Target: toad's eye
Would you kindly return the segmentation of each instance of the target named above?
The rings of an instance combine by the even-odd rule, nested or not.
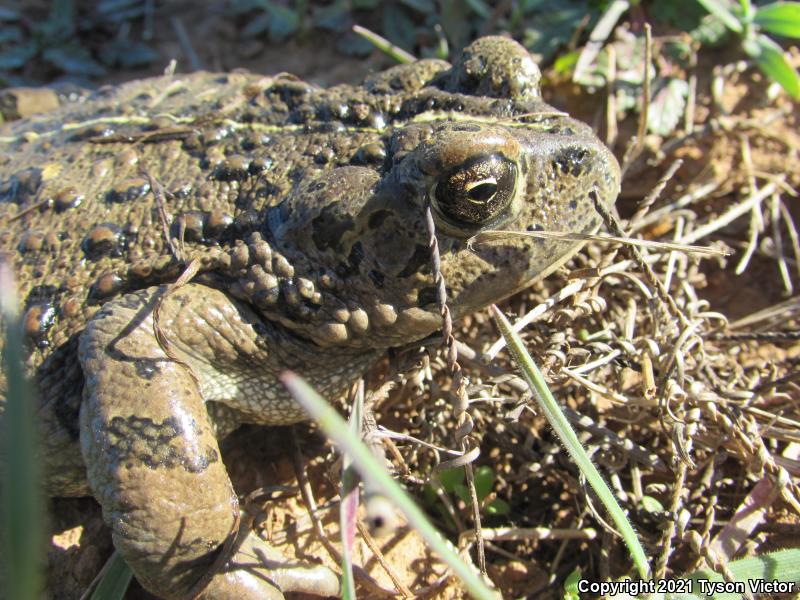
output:
[[[433,195],[433,203],[438,212],[447,220],[454,224],[473,228],[482,226],[494,220],[506,210],[514,196],[517,170],[515,164],[499,155],[491,155],[473,159],[449,172],[436,184]]]

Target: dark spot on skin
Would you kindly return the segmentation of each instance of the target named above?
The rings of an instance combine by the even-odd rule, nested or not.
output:
[[[179,199],[185,199],[189,197],[193,190],[193,186],[189,183],[182,183],[177,187],[167,192],[167,198],[171,200]]]
[[[150,185],[148,180],[142,177],[136,177],[119,182],[105,195],[108,202],[114,202],[118,203],[134,201],[150,191]]]
[[[25,301],[25,311],[36,304],[50,303],[59,293],[59,288],[52,285],[37,285],[32,287]]]
[[[203,212],[194,210],[185,212],[179,215],[173,222],[171,228],[171,235],[181,241],[194,241],[198,242],[204,239],[203,233],[205,216]]]
[[[236,238],[244,238],[251,232],[256,231],[265,219],[255,210],[246,210],[235,216],[232,226],[232,235]],[[276,211],[277,218],[281,218],[280,206],[268,209],[271,211]]]
[[[77,360],[78,352],[79,334],[74,334],[67,342],[55,348],[37,370],[37,384],[42,391],[46,390],[44,396],[52,400],[53,411],[57,422],[69,436],[73,440],[79,440],[79,413],[82,400],[82,393],[84,382],[83,373]]]
[[[40,348],[44,348],[50,344],[46,338],[47,332],[54,322],[56,314],[56,310],[52,303],[38,303],[32,305],[25,313],[23,317],[23,328],[26,338],[36,344]]]
[[[481,131],[481,125],[474,123],[459,123],[457,122],[449,128],[454,131],[469,132],[477,132]]]
[[[432,286],[421,289],[418,294],[417,305],[422,308],[428,305],[437,303],[437,288]]]
[[[205,215],[204,228],[204,239],[213,239],[221,237],[233,224],[233,217],[229,214],[219,210],[215,210]]]
[[[138,376],[148,380],[152,380],[154,376],[160,372],[160,368],[158,364],[161,361],[149,359],[138,359],[133,361]]]
[[[58,212],[62,212],[70,208],[73,208],[77,206],[83,201],[84,197],[75,187],[69,186],[59,191],[53,198],[55,208]]]
[[[23,202],[26,198],[34,196],[41,184],[42,180],[42,169],[33,167],[14,173],[9,179],[0,184],[0,202]]]
[[[109,124],[101,123],[86,127],[78,131],[69,138],[69,142],[74,142],[87,140],[107,138],[113,136],[116,130]]]
[[[95,304],[102,300],[115,294],[123,289],[125,282],[120,276],[115,273],[106,273],[97,279],[90,287],[87,298],[88,304]]]
[[[350,253],[348,257],[348,263],[354,271],[358,271],[360,263],[364,256],[363,249],[361,242],[356,242],[352,247]]]
[[[547,132],[545,133],[557,135],[571,136],[575,135],[574,130],[570,127],[563,127],[557,126],[559,127],[553,127],[545,131]]]
[[[222,181],[240,181],[246,179],[249,172],[251,161],[249,157],[238,155],[232,155],[217,166],[215,173],[215,177]]]
[[[125,239],[121,229],[116,225],[112,223],[104,223],[94,227],[85,237],[82,243],[82,247],[88,259],[96,260],[103,256],[112,256],[116,257],[121,256]]]
[[[175,417],[168,417],[159,423],[149,418],[132,415],[127,417],[113,416],[106,432],[106,450],[116,463],[128,463],[132,465],[144,465],[153,470],[162,469],[182,468],[189,473],[199,473],[205,471],[209,465],[219,461],[219,455],[215,448],[207,446],[199,452],[195,452],[199,428],[195,421],[191,423],[191,431],[187,431]]]
[[[588,151],[583,148],[577,147],[568,147],[560,152],[553,160],[554,167],[560,170],[563,174],[577,177],[581,175],[586,167],[586,160],[589,155]]]
[[[392,212],[387,210],[381,209],[383,210],[378,210],[371,214],[368,220],[368,227],[371,229],[375,229],[381,227],[381,226],[387,218],[391,216]]]
[[[322,148],[314,157],[314,163],[322,165],[327,164],[333,160],[336,155],[333,149],[329,148]]]
[[[422,271],[425,266],[429,266],[431,257],[430,250],[427,246],[418,244],[415,247],[413,254],[404,268],[398,275],[398,277],[406,277]]]
[[[250,164],[249,169],[250,174],[257,175],[265,172],[270,170],[273,165],[273,160],[269,157],[255,157]]]
[[[343,213],[340,207],[335,204],[325,206],[319,215],[312,220],[313,230],[312,238],[315,244],[320,251],[324,251],[330,249],[335,249],[338,253],[341,249],[341,240],[345,233],[354,227],[354,222],[351,216]]]
[[[225,125],[219,125],[215,126],[210,126],[202,130],[201,134],[202,138],[206,145],[212,145],[220,142],[226,138],[231,133],[231,129]]]
[[[382,289],[384,284],[384,275],[379,272],[374,270],[370,270],[368,274],[370,278],[376,286],[377,288]]]
[[[368,166],[370,165],[377,166],[384,163],[386,156],[386,151],[383,144],[371,143],[360,147],[350,161],[351,164],[356,165]]]
[[[569,203],[569,206],[571,210],[576,210],[578,205],[577,201],[576,199],[572,199]]]

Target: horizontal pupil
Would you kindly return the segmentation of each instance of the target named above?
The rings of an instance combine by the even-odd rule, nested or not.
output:
[[[469,196],[471,200],[485,201],[490,199],[495,193],[497,189],[497,184],[493,183],[483,183],[477,186],[476,186],[469,190]]]

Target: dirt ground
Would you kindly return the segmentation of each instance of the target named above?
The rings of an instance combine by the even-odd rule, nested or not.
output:
[[[764,78],[752,68],[723,75],[721,96],[712,97],[712,66],[734,64],[739,56],[730,49],[703,58],[699,66],[693,132],[679,131],[668,139],[647,135],[640,156],[629,165],[617,207],[625,230],[647,240],[674,241],[690,238],[695,245],[724,247],[730,253],[724,258],[671,253],[666,249],[642,249],[652,273],[648,274],[627,245],[593,242],[563,270],[503,304],[506,314],[520,316],[579,281],[584,287],[558,301],[523,332],[531,352],[542,364],[557,399],[580,416],[575,425],[628,512],[660,577],[674,577],[703,565],[719,569],[730,559],[797,545],[800,420],[798,317],[798,242],[790,221],[800,212],[795,191],[800,188],[798,108],[784,94],[770,100]],[[499,337],[486,312],[461,322],[457,338],[478,352],[474,360],[461,353],[471,397],[501,399],[473,403],[474,437],[482,450],[477,465],[489,465],[497,477],[490,496],[507,502],[509,514],[484,516],[488,576],[506,598],[562,598],[564,578],[579,566],[587,579],[618,577],[631,571],[627,549],[596,518],[597,505],[537,409],[519,403],[529,398],[511,378],[516,372],[503,352],[488,367],[481,357]],[[209,70],[247,69],[263,73],[290,72],[320,85],[355,81],[392,63],[377,51],[365,58],[346,57],[335,50],[335,36],[326,34],[276,45],[237,38],[240,23],[200,11],[176,11],[157,20],[151,45],[162,59],[143,69],[111,72],[102,84],[159,74],[173,57],[182,73],[194,62]],[[297,493],[292,458],[292,434],[288,429],[247,427],[225,442],[225,461],[242,496],[262,487],[287,486],[293,491],[277,501],[262,501],[252,508],[258,526],[286,554],[336,565],[314,534],[310,514]],[[107,559],[112,547],[98,507],[91,499],[54,499],[48,587],[52,598],[79,599]],[[420,369],[412,370],[375,410],[379,425],[442,446],[453,446],[454,417],[448,401],[451,386],[442,357],[433,348]],[[378,543],[396,577],[417,597],[458,598],[464,595],[414,532],[402,527]],[[336,454],[313,425],[295,427],[326,535],[338,546]],[[549,102],[604,129],[605,91],[590,94],[567,82],[545,89]],[[397,443],[404,463],[393,461],[408,489],[420,498],[435,456],[414,442]],[[452,495],[449,509],[433,502],[425,507],[452,540],[472,527],[470,508]],[[694,240],[690,235],[769,186],[772,191],[730,223]],[[358,561],[386,589],[393,583],[365,541],[358,542]],[[676,158],[684,161],[647,213],[639,214],[642,202]],[[622,122],[614,151],[621,160],[638,123],[634,114]],[[372,372],[369,389],[391,376],[393,366],[386,360]],[[750,519],[737,530],[731,524],[747,502],[755,506]],[[740,275],[735,270],[751,244],[752,256]],[[127,598],[151,597],[134,583]],[[671,283],[660,298],[652,278]],[[179,40],[174,18],[178,16],[189,40]],[[381,597],[373,588],[361,587],[359,597]],[[509,540],[495,539],[503,527],[513,532]],[[548,537],[530,532],[536,527],[551,530]]]

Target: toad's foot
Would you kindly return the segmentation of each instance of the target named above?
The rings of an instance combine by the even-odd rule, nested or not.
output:
[[[204,589],[204,598],[282,598],[282,591],[292,590],[324,595],[337,595],[339,579],[325,567],[305,568],[289,563],[250,531],[242,531],[235,543],[227,543],[235,533],[239,510],[237,498],[222,461],[215,433],[232,427],[209,414],[205,402],[211,394],[202,381],[215,377],[215,366],[229,370],[242,362],[267,365],[267,338],[252,315],[218,291],[191,283],[168,295],[165,288],[151,288],[107,303],[89,324],[81,338],[79,355],[85,374],[84,404],[81,411],[81,442],[91,488],[102,506],[104,518],[112,530],[114,544],[145,588],[165,598],[182,598]],[[217,392],[228,390],[235,409],[224,414],[237,414],[235,386],[217,386]],[[205,586],[205,578],[220,562],[224,564]],[[163,298],[158,316],[153,317],[159,298]]]
[[[320,565],[310,566],[288,561],[251,531],[244,531],[239,537],[233,556],[226,564],[211,580],[200,596],[204,600],[221,600],[235,597],[240,600],[275,600],[283,598],[283,592],[295,591],[327,596],[340,596],[340,583],[338,577],[328,568]]]

